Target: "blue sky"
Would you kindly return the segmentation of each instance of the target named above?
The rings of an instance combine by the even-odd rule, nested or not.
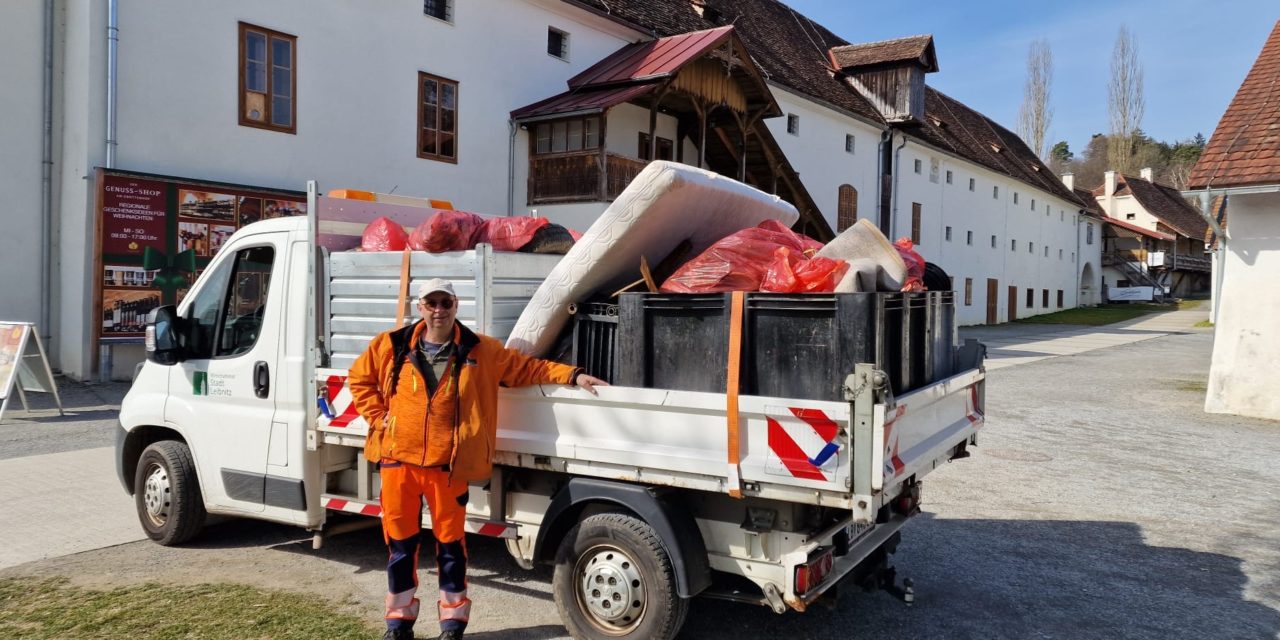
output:
[[[1280,15],[1280,3],[1275,0],[1092,0],[1051,2],[1000,0],[918,0],[912,3],[842,2],[831,0],[783,0],[850,42],[864,42],[924,33],[934,35],[940,71],[927,77],[928,83],[1015,131],[1025,76],[1027,50],[1032,39],[1047,38],[1054,54],[1053,117],[1048,138],[1052,141],[1067,139],[1073,152],[1080,153],[1093,133],[1104,132],[1109,128],[1106,104],[1110,56],[1120,24],[1126,25],[1135,37],[1144,71],[1146,108],[1141,127],[1154,138],[1169,141],[1191,137],[1198,131],[1209,137]]]

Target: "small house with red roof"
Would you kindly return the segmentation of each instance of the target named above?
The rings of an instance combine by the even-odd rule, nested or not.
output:
[[[1206,223],[1212,219],[1215,227],[1214,307],[1215,337],[1205,407],[1207,412],[1237,414],[1280,420],[1280,297],[1280,146],[1280,21],[1277,21],[1255,62],[1217,126],[1187,182],[1191,192],[1200,199]],[[1229,211],[1229,227],[1224,224],[1223,211]]]

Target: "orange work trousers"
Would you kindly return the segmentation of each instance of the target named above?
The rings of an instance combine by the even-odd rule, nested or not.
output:
[[[388,546],[388,587],[385,616],[388,628],[411,629],[418,616],[420,602],[415,596],[418,584],[417,573],[418,555],[421,538],[422,505],[425,500],[430,513],[439,577],[440,598],[438,602],[439,618],[442,630],[464,629],[469,619],[471,602],[466,596],[466,554],[464,532],[468,485],[461,481],[450,482],[449,473],[440,467],[423,467],[392,460],[384,460],[380,463],[382,520],[384,538]]]

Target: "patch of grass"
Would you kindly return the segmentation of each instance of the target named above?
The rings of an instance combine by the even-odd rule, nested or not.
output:
[[[1096,326],[1109,324],[1132,319],[1152,312],[1152,309],[1146,309],[1146,305],[1102,305],[1094,307],[1086,307],[1071,309],[1016,320],[1021,323],[1050,324],[1072,324]]]
[[[1209,320],[1203,320],[1198,322],[1193,326],[1203,328],[1210,328],[1214,327],[1214,323]]]
[[[135,640],[142,638],[161,640],[194,639],[263,639],[362,638],[375,636],[374,629],[355,617],[336,613],[330,604],[317,597],[230,584],[209,584],[190,586],[148,584],[101,591],[72,586],[66,579],[7,579],[0,580],[0,637],[11,639],[74,639]]]
[[[1116,303],[1104,304],[1093,307],[1083,307],[1018,319],[1017,322],[1043,324],[1073,324],[1099,326],[1133,319],[1146,314],[1157,312],[1166,312],[1176,310],[1194,309],[1202,303],[1198,300],[1179,300],[1176,305],[1147,303]]]
[[[1174,385],[1177,390],[1199,393],[1207,393],[1207,381],[1191,380],[1181,380]]]

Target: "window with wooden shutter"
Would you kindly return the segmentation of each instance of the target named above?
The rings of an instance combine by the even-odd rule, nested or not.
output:
[[[419,106],[418,157],[452,163],[457,163],[458,145],[457,125],[458,115],[458,82],[419,71],[418,78]]]
[[[912,213],[911,236],[913,244],[917,245],[921,244],[921,225],[922,205],[919,203],[912,203]]]
[[[838,187],[837,229],[837,233],[842,232],[856,223],[857,205],[857,191],[853,186],[845,184]]]
[[[273,130],[292,134],[296,132],[296,36],[239,22],[240,93],[239,100],[239,121],[241,125]]]

